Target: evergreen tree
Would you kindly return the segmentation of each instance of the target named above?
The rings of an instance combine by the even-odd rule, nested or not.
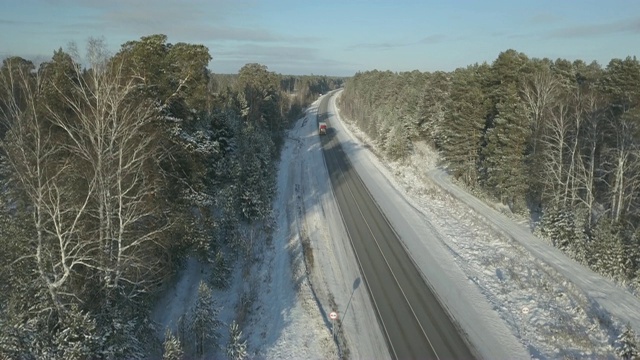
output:
[[[201,356],[213,345],[216,346],[220,337],[219,330],[221,323],[218,319],[219,310],[217,307],[210,288],[204,281],[201,280],[198,291],[198,297],[194,308],[191,314],[189,329],[194,338],[194,343],[197,354]]]
[[[394,160],[402,158],[405,156],[411,147],[411,141],[410,141],[407,128],[401,123],[399,123],[391,126],[390,130],[387,135],[383,143],[382,148],[384,152],[390,159]]]
[[[241,360],[247,358],[247,341],[242,339],[242,332],[239,328],[238,324],[234,320],[229,327],[229,333],[230,337],[226,349],[228,358],[235,360]]]
[[[279,90],[278,76],[275,73],[268,71],[267,66],[255,63],[247,64],[240,69],[237,83],[236,84],[237,90],[244,100],[246,105],[241,109],[243,117],[247,124],[255,127],[261,130],[265,130],[271,135],[275,135],[274,141],[280,138],[280,133],[284,128],[282,113],[280,111],[280,106],[281,96]]]
[[[632,262],[626,253],[620,224],[616,223],[607,217],[602,217],[596,224],[591,233],[590,244],[590,262],[592,267],[599,273],[613,278],[619,281],[624,281],[628,280],[628,275],[632,270]]]
[[[440,145],[441,134],[446,128],[445,121],[445,117],[450,105],[450,74],[442,72],[437,72],[428,75],[423,93],[422,103],[420,107],[421,114],[417,126],[417,130],[420,137],[438,146]]]
[[[635,360],[640,359],[640,353],[637,339],[635,333],[628,324],[624,331],[620,334],[616,340],[616,353],[621,359],[628,360]]]
[[[229,286],[230,282],[231,272],[231,268],[225,255],[221,250],[217,250],[215,254],[213,265],[213,270],[211,274],[211,281],[213,285],[217,288],[221,289],[225,289]]]
[[[57,334],[54,342],[61,359],[85,359],[90,358],[99,352],[103,344],[100,343],[101,338],[97,335],[97,326],[96,322],[88,313],[80,311],[74,304],[66,314],[60,325],[61,330]]]
[[[587,252],[586,235],[584,232],[584,225],[580,217],[582,213],[571,209],[556,206],[552,206],[545,210],[536,232],[543,237],[547,239],[556,247],[569,254],[575,259],[580,262],[586,264],[588,263]]]
[[[448,162],[453,175],[457,178],[461,177],[468,186],[475,186],[479,177],[478,172],[480,152],[484,136],[485,120],[487,113],[485,98],[478,79],[480,68],[476,66],[463,70],[459,69],[454,72],[451,88],[451,102],[445,114],[445,120],[439,139],[443,152],[444,157]]]
[[[614,111],[620,114],[625,112],[636,106],[640,105],[640,90],[637,85],[640,81],[640,61],[635,57],[628,57],[624,59],[612,59],[606,67],[606,71],[598,83],[598,85],[608,97]]]
[[[508,93],[516,89],[522,88],[522,84],[527,77],[527,74],[532,71],[529,60],[525,54],[516,51],[512,49],[508,49],[498,55],[497,59],[492,63],[490,72],[483,80],[489,96],[493,105],[499,104],[512,95]]]
[[[514,210],[523,210],[525,203],[525,198],[528,188],[527,173],[525,167],[526,147],[530,131],[527,118],[526,110],[522,102],[518,97],[516,89],[513,85],[506,88],[505,97],[496,105],[497,113],[485,135],[486,146],[483,151],[485,176],[485,183],[488,189],[492,189],[496,196],[510,205]]]
[[[257,129],[252,127],[248,127],[242,130],[239,141],[237,155],[238,159],[236,163],[236,188],[238,191],[240,210],[241,214],[249,221],[261,219],[268,214],[270,208],[275,186],[275,172],[272,160],[270,154],[274,147],[270,137]]]
[[[181,343],[177,337],[176,338],[168,327],[165,333],[165,338],[163,346],[163,360],[181,360],[184,358],[184,354]]]
[[[543,236],[551,241],[554,246],[564,251],[569,250],[576,241],[576,226],[573,212],[564,208],[552,207],[545,211],[541,221],[540,231]]]

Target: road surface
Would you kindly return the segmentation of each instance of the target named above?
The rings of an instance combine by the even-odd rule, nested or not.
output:
[[[318,111],[318,121],[326,121],[329,126],[327,134],[322,136],[322,143],[327,167],[338,204],[369,291],[373,300],[382,329],[387,339],[392,358],[401,359],[411,358],[432,359],[470,359],[475,357],[467,343],[427,285],[389,223],[377,206],[343,151],[331,126],[328,110],[329,95],[323,98]]]

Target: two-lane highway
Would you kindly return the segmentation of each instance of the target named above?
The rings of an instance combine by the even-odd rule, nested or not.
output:
[[[427,285],[389,223],[374,201],[344,152],[330,125],[328,102],[331,94],[323,98],[318,111],[318,120],[329,122],[329,130],[322,140],[326,165],[329,172],[333,190],[366,284],[373,300],[382,329],[387,338],[391,357],[398,359],[415,358],[428,359],[470,359],[475,357],[463,337]]]

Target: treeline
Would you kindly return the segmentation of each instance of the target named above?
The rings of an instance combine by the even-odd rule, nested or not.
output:
[[[290,100],[288,119],[294,120],[301,116],[305,108],[312,102],[316,100],[319,95],[324,94],[331,90],[341,87],[345,80],[343,77],[337,77],[306,75],[299,76],[285,75],[279,75],[280,89]],[[213,93],[218,93],[234,87],[238,80],[239,76],[235,74],[211,74],[210,88]]]
[[[603,69],[598,63],[530,58],[522,53],[507,49],[491,64],[476,64],[450,72],[423,73],[418,71],[399,73],[373,71],[357,74],[347,82],[341,100],[341,110],[373,139],[389,158],[402,158],[410,152],[415,141],[426,141],[439,151],[452,175],[468,186],[507,204],[513,211],[542,217],[537,230],[554,244],[594,270],[623,282],[640,285],[640,89],[640,64],[636,58],[614,59]]]
[[[154,346],[156,328],[149,321],[150,306],[184,261],[192,253],[216,267],[211,286],[226,286],[229,263],[253,243],[242,237],[241,223],[264,223],[268,228],[275,187],[276,164],[286,129],[314,95],[309,93],[289,94],[282,83],[286,78],[259,64],[246,64],[229,84],[221,83],[207,68],[211,55],[204,45],[182,43],[170,44],[165,35],[153,35],[123,44],[117,54],[109,55],[100,40],[89,40],[86,59],[81,59],[75,51],[55,51],[50,61],[37,65],[20,57],[5,58],[0,69],[0,319],[0,358],[31,359],[144,358]],[[326,81],[322,77],[298,80],[310,88]],[[203,351],[201,341],[193,346]]]

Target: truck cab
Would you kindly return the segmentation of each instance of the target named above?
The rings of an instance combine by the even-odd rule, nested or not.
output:
[[[327,126],[326,122],[319,122],[319,127],[318,129],[319,135],[326,135],[327,127]]]

